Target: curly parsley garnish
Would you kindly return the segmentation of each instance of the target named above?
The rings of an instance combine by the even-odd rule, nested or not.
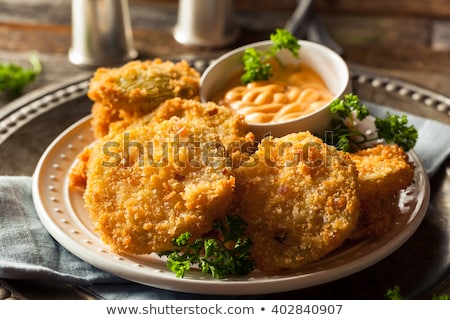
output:
[[[378,135],[380,137],[389,143],[396,143],[406,151],[413,148],[417,141],[418,137],[418,133],[415,127],[411,125],[408,125],[408,120],[406,115],[394,115],[388,113],[385,119],[375,119],[375,125],[377,129]]]
[[[21,94],[24,88],[36,78],[38,74],[40,74],[42,68],[39,60],[37,56],[34,54],[29,57],[31,68],[27,69],[15,64],[11,63],[4,64],[0,64],[0,92],[6,92],[15,97]]]
[[[391,300],[402,300],[403,298],[403,297],[400,291],[400,287],[397,285],[392,288],[388,289],[385,295],[385,298]]]
[[[404,298],[398,285],[396,285],[392,288],[388,289],[385,295],[385,298],[391,300],[403,300]],[[435,300],[450,300],[450,296],[449,294],[445,294],[439,295],[433,294],[432,298],[430,299]]]
[[[293,56],[298,57],[300,46],[296,37],[288,31],[284,29],[276,29],[276,32],[270,35],[270,39],[273,43],[269,51],[259,51],[254,48],[249,48],[245,50],[242,58],[242,62],[244,66],[244,73],[241,77],[241,81],[245,84],[249,83],[253,81],[268,80],[272,75],[272,67],[268,61],[272,58],[274,58],[280,63],[276,56],[277,53],[283,49],[289,50]]]
[[[361,103],[357,95],[353,94],[346,94],[343,99],[336,99],[330,105],[330,111],[339,117],[332,121],[333,140],[337,137],[337,141],[333,144],[340,150],[348,152],[362,149],[364,144],[368,142],[381,139],[388,143],[393,143],[397,144],[406,151],[414,147],[418,138],[418,133],[415,127],[408,124],[408,120],[406,115],[396,115],[387,113],[385,118],[375,118],[374,122],[376,129],[376,138],[370,138],[364,133],[359,130],[356,121],[359,120],[361,121],[371,115],[367,107]]]
[[[250,250],[252,243],[250,239],[244,237],[247,225],[245,221],[237,215],[228,215],[225,219],[225,224],[221,221],[216,221],[213,226],[214,231],[218,233],[217,237],[207,238],[199,238],[191,241],[191,234],[187,231],[171,241],[176,248],[176,250],[159,253],[159,256],[167,256],[167,267],[179,277],[183,278],[190,269],[192,265],[197,264],[204,273],[210,273],[214,278],[221,279],[231,276],[241,276],[249,274],[254,268],[254,262],[251,257]]]

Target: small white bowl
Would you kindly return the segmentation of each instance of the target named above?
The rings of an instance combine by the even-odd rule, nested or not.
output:
[[[299,55],[299,59],[294,58],[290,52],[286,50],[281,51],[276,55],[283,63],[290,64],[298,64],[301,62],[312,68],[322,79],[334,97],[330,102],[337,98],[339,98],[351,90],[350,76],[348,67],[344,60],[338,54],[327,47],[320,44],[309,41],[299,40],[300,48]],[[241,60],[244,51],[248,48],[254,48],[258,50],[264,50],[268,48],[272,45],[271,40],[252,43],[235,49],[221,56],[210,65],[201,76],[200,85],[200,97],[203,102],[211,101],[213,96],[224,88],[236,72],[243,68]],[[329,131],[332,114],[329,109],[329,102],[321,108],[313,112],[291,120],[275,123],[248,123],[248,129],[254,133],[257,141],[268,135],[275,137],[280,137],[293,132],[308,131],[319,136],[323,136],[328,129]]]

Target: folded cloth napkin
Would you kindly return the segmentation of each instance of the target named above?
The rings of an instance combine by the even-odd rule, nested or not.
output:
[[[0,277],[4,278],[54,280],[63,281],[68,283],[87,284],[94,282],[117,282],[121,280],[109,274],[99,270],[85,263],[58,244],[44,228],[35,211],[31,193],[32,177],[10,177],[6,176],[0,178]]]
[[[0,278],[11,279],[37,279],[69,283],[80,286],[99,298],[110,299],[207,299],[212,297],[169,291],[150,287],[126,281],[106,272],[102,271],[79,259],[57,243],[47,232],[38,217],[33,204],[31,191],[32,177],[14,177],[2,176],[0,180]],[[408,115],[410,122],[415,125],[419,132],[419,139],[415,149],[421,160],[429,176],[433,176],[450,154],[450,126],[439,122],[414,116]],[[383,117],[387,111],[395,114],[394,110],[366,103],[374,115]]]

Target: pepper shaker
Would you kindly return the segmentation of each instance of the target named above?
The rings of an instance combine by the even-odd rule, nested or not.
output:
[[[136,58],[138,54],[133,45],[133,39],[129,9],[128,0],[72,0],[72,44],[68,55],[70,62],[76,65],[87,67],[114,66]]]
[[[174,38],[179,42],[186,45],[191,45],[211,47],[218,47],[225,46],[231,43],[237,38],[239,31],[235,22],[234,11],[234,5],[233,0],[179,0],[177,22],[173,32]]]

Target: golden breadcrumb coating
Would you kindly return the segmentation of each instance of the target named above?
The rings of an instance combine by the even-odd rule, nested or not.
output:
[[[358,172],[358,180],[360,187],[361,209],[361,216],[357,229],[351,237],[355,239],[381,235],[387,232],[391,229],[395,216],[399,212],[397,195],[399,191],[407,187],[413,182],[414,172],[414,164],[410,162],[407,154],[402,148],[395,144],[382,144],[359,151],[349,155],[355,164]]]
[[[124,130],[113,133],[99,140],[92,147],[87,165],[87,181],[84,195],[85,205],[102,239],[114,250],[118,252],[134,254],[144,254],[172,249],[171,240],[184,232],[189,232],[197,238],[211,229],[213,221],[224,216],[231,201],[236,181],[229,167],[229,155],[226,151],[226,144],[235,141],[252,141],[254,136],[246,133],[246,125],[242,116],[237,115],[227,108],[211,103],[202,104],[197,101],[174,98],[165,102],[151,114],[135,122]]]
[[[93,133],[95,138],[100,138],[108,134],[111,130],[111,126],[116,125],[126,126],[130,124],[142,115],[138,113],[131,114],[119,108],[115,108],[107,107],[99,103],[95,103],[92,105],[91,112],[92,117],[91,122],[91,126],[93,129]]]
[[[252,159],[236,170],[236,189],[237,205],[239,212],[248,223],[248,234],[254,243],[252,254],[258,269],[270,272],[293,270],[318,259],[340,246],[356,227],[359,215],[359,205],[356,169],[349,156],[324,143],[307,131],[273,139],[264,139]]]
[[[178,97],[189,99],[198,98],[200,75],[195,69],[191,68],[186,61],[176,63],[159,59],[142,61],[131,61],[118,68],[98,68],[90,81],[88,92],[88,97],[94,101],[92,112],[93,118],[92,122],[95,137],[99,138],[107,134],[111,123],[122,120],[134,120],[152,111],[164,101],[171,98]]]
[[[118,68],[98,68],[90,82],[88,92],[88,96],[94,101],[113,108],[119,108],[130,112],[141,111],[147,113],[157,107],[162,102],[170,98],[179,97],[188,99],[198,96],[200,75],[195,69],[191,68],[187,62],[183,61],[176,63],[159,59],[140,61],[137,60],[129,62]]]
[[[72,168],[70,170],[68,180],[69,178],[69,186],[72,188],[77,189],[84,192],[86,185],[87,164],[90,156],[91,151],[91,147],[88,146],[83,149],[83,151],[78,154],[76,161]]]
[[[355,164],[358,172],[358,179],[360,186],[361,198],[376,198],[395,193],[411,184],[414,174],[414,164],[408,160],[408,156],[402,148],[395,144],[389,144],[387,145],[381,144],[374,147],[361,150],[350,155],[352,160]]]
[[[380,236],[390,231],[396,219],[395,220],[396,215],[400,214],[400,209],[398,203],[398,197],[396,193],[392,195],[388,195],[378,198],[366,199],[366,201],[361,202],[360,217],[357,228],[350,236],[351,239],[364,239],[377,236]]]

